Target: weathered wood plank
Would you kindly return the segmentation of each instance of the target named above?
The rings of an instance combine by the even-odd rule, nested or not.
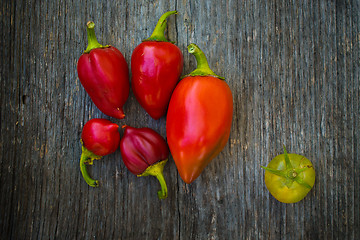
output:
[[[266,1],[173,1],[5,1],[0,3],[0,79],[1,89],[0,192],[0,239],[245,239],[360,239],[360,174],[359,140],[360,85],[360,2],[355,0],[335,1],[286,1],[282,0]],[[88,19],[95,22],[98,39],[101,43],[113,45],[120,49],[129,64],[132,51],[142,40],[150,35],[159,17],[165,12],[177,9],[178,15],[169,17],[167,32],[169,39],[175,41],[184,54],[184,75],[193,70],[196,64],[194,57],[187,53],[187,45],[193,42],[203,49],[214,72],[224,76],[233,92],[234,104],[234,116],[232,130],[228,144],[194,183],[187,185],[180,179],[172,158],[164,169],[169,191],[169,198],[160,202],[155,194],[159,187],[155,178],[138,178],[129,173],[122,162],[119,151],[95,163],[88,171],[102,184],[98,189],[89,188],[81,177],[78,165],[81,151],[79,139],[83,125],[91,118],[100,117],[122,124],[151,127],[166,137],[166,117],[156,121],[150,118],[140,106],[131,92],[125,107],[126,119],[118,120],[106,116],[98,110],[82,87],[77,77],[76,62],[87,44],[85,26]],[[287,205],[278,202],[268,192],[264,183],[264,174],[260,166],[265,165],[282,150],[283,143],[289,151],[307,156],[314,164],[317,176],[314,188],[302,202]]]

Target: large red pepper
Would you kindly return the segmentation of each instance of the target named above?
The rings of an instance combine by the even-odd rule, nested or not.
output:
[[[158,192],[158,196],[161,200],[167,197],[167,188],[165,180],[163,176],[163,168],[168,160],[169,152],[168,145],[161,135],[149,128],[136,128],[124,125],[123,128],[125,128],[124,134],[120,142],[120,148],[123,161],[128,170],[139,177],[153,175],[159,180],[162,189]]]
[[[98,181],[91,178],[88,173],[86,169],[86,165],[92,165],[94,160],[101,159],[101,157],[112,153],[116,151],[119,146],[120,139],[120,135],[118,130],[119,126],[111,121],[104,119],[91,119],[84,125],[81,136],[82,148],[82,153],[80,161],[80,169],[84,179],[90,186],[94,187],[98,187]]]
[[[231,90],[225,81],[210,69],[204,53],[194,44],[190,44],[188,47],[189,52],[195,56],[197,61],[197,69],[181,80],[178,84],[173,93],[169,104],[166,127],[168,144],[181,178],[187,183],[193,182],[214,157],[218,155],[227,143],[230,133],[232,123],[233,107],[233,100]]]
[[[181,75],[183,67],[183,56],[179,48],[165,38],[164,33],[168,16],[177,13],[176,11],[171,11],[162,15],[157,24],[151,36],[147,39],[146,39],[134,49],[131,59],[132,83],[132,88],[136,98],[140,104],[153,119],[158,119],[166,113],[166,112],[171,95]]]
[[[87,48],[78,61],[77,68],[79,78],[83,86],[96,106],[105,114],[112,117],[120,119],[124,118],[123,106],[128,98],[129,92],[129,73],[128,66],[124,57],[120,51],[114,47],[108,45],[104,46],[98,43],[94,30],[94,23],[90,21],[87,24],[87,28],[88,44]]]

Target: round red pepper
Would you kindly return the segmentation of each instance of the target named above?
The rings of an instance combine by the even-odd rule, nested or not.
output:
[[[210,69],[204,53],[194,44],[190,44],[188,47],[189,52],[195,55],[197,62],[197,69],[181,80],[176,87],[173,93],[169,104],[166,127],[168,144],[181,178],[187,183],[193,182],[200,174],[212,159],[218,155],[227,143],[230,133],[232,123],[233,109],[233,100],[231,90],[225,81]]]
[[[112,117],[120,119],[124,118],[125,114],[124,115],[123,107],[129,95],[129,73],[128,66],[124,57],[120,51],[114,47],[108,45],[104,46],[98,43],[95,35],[94,28],[95,24],[91,21],[87,23],[87,28],[88,44],[87,48],[78,61],[77,68],[79,78],[83,86],[96,106],[105,114]]]
[[[163,137],[153,130],[149,128],[136,128],[125,125],[122,127],[125,128],[124,134],[120,142],[120,148],[123,161],[128,170],[139,177],[153,175],[159,180],[162,189],[158,192],[158,196],[161,200],[167,197],[167,188],[165,180],[163,176],[163,168],[168,160],[169,152],[168,146]]]
[[[98,181],[91,178],[87,172],[86,165],[92,165],[94,160],[102,159],[101,157],[112,153],[116,151],[119,146],[120,139],[120,135],[118,130],[119,126],[111,121],[104,119],[91,119],[84,125],[81,136],[82,149],[82,153],[80,161],[80,169],[84,179],[90,186],[94,187],[98,187]]]
[[[132,88],[136,98],[140,104],[153,119],[158,119],[165,114],[168,106],[171,95],[180,77],[183,67],[183,56],[179,48],[175,45],[167,40],[164,35],[164,31],[166,27],[166,18],[171,15],[178,13],[175,11],[171,11],[162,15],[157,24],[151,36],[136,47],[133,52],[131,59],[132,83]]]

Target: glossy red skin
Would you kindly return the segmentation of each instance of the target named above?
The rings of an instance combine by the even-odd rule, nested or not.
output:
[[[197,76],[195,77],[187,77],[181,80],[174,91],[169,104],[166,127],[168,144],[179,173],[184,182],[189,183],[193,182],[210,162],[215,157],[219,154],[226,144],[229,137],[231,128],[233,111],[233,103],[232,94],[230,89],[226,82],[215,77],[207,76],[205,77]]]
[[[129,73],[128,66],[125,59],[120,51],[114,47],[109,47],[92,49],[89,53],[84,53],[79,59],[77,66],[78,76],[83,86],[96,106],[105,114],[112,117],[120,119],[124,118],[123,106],[125,103],[129,95]]]
[[[100,156],[104,156],[115,152],[119,145],[120,139],[120,135],[118,130],[119,126],[111,121],[104,119],[99,119],[95,118],[88,121],[84,126],[82,132],[81,137],[84,147],[93,153]]]
[[[158,119],[166,113],[166,112],[171,95],[178,81],[183,69],[183,56],[179,48],[175,45],[169,42],[144,41],[134,49],[131,60],[132,82],[132,88],[136,98],[140,104],[153,119]]]
[[[126,126],[123,137],[120,142],[120,148],[123,161],[129,171],[136,175],[142,174],[148,167],[162,160],[168,159],[169,153],[168,145],[167,144],[163,137],[153,130],[149,128],[135,128],[128,126]]]

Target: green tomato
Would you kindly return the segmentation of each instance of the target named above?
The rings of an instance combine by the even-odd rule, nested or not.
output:
[[[294,203],[299,201],[303,199],[308,193],[312,188],[315,182],[315,171],[313,166],[310,160],[303,156],[296,154],[288,154],[284,145],[284,154],[279,155],[274,158],[270,162],[267,167],[261,167],[266,170],[265,173],[265,183],[267,188],[272,195],[279,201],[285,203]]]

